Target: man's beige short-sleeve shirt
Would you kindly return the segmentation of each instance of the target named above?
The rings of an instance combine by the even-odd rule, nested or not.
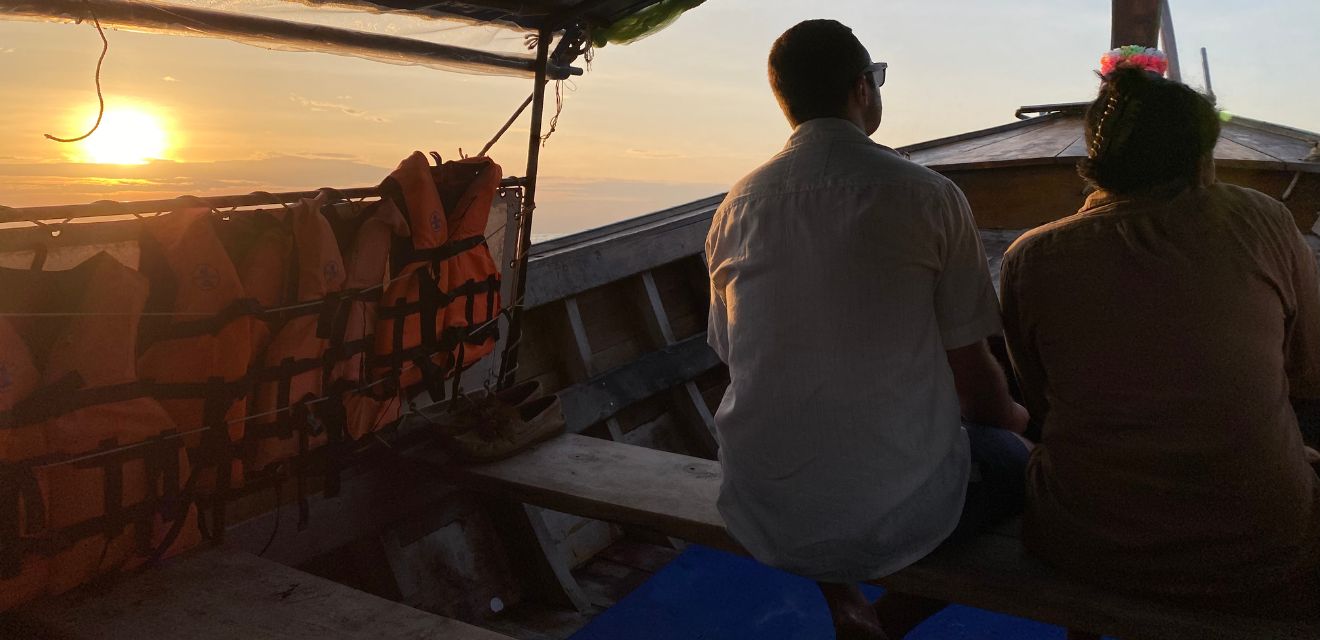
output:
[[[713,291],[708,341],[730,368],[731,383],[715,417],[725,475],[718,505],[733,536],[760,561],[818,580],[843,582],[874,578],[899,570],[933,550],[959,520],[969,469],[968,443],[961,429],[959,405],[945,350],[970,345],[1000,330],[998,307],[977,230],[964,196],[950,181],[877,144],[847,120],[819,119],[799,125],[782,152],[737,184],[717,211],[706,244]]]

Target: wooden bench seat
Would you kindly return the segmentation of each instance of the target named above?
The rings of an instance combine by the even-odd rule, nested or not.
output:
[[[121,640],[187,638],[195,640],[336,639],[383,639],[509,640],[506,636],[370,595],[247,553],[225,549],[206,549],[169,560],[160,569],[147,570],[102,584],[93,584],[0,618],[0,637],[60,640]]]
[[[464,467],[453,465],[442,453],[424,447],[407,455],[469,485],[519,501],[583,516],[649,528],[676,537],[728,550],[741,551],[726,531],[716,505],[722,470],[717,462],[567,433],[502,462]],[[877,583],[892,589],[1035,619],[1075,630],[1111,635],[1127,640],[1145,638],[1178,639],[1239,638],[1273,640],[1320,638],[1320,625],[1304,625],[1204,611],[1192,611],[1114,593],[1069,580],[1026,555],[1019,541],[1020,523],[1012,523],[968,543],[939,550],[918,563]]]

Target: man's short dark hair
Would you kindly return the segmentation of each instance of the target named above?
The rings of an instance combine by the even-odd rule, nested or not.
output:
[[[785,32],[773,43],[768,60],[768,68],[770,84],[785,114],[793,125],[822,117],[842,117],[845,112],[849,93],[860,74],[871,61],[868,53],[849,27],[833,20],[802,21]]]

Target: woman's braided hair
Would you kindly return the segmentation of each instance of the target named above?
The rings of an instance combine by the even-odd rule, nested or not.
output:
[[[1171,81],[1144,69],[1123,67],[1104,76],[1099,95],[1089,108],[1085,120],[1085,135],[1088,142],[1088,158],[1079,163],[1079,174],[1095,186],[1116,193],[1134,192],[1161,185],[1194,182],[1199,176],[1203,160],[1212,153],[1220,132],[1218,113],[1209,99],[1184,84]]]

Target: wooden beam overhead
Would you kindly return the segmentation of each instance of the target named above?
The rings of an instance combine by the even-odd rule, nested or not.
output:
[[[1112,0],[1111,47],[1115,48],[1126,45],[1140,45],[1146,47],[1157,47],[1161,18],[1161,0]]]

